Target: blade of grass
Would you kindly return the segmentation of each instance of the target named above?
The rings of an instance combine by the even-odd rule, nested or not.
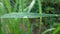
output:
[[[24,12],[24,0],[19,0],[19,12]]]
[[[60,25],[51,33],[54,34],[58,34],[58,33],[60,30]]]
[[[20,28],[19,27],[20,23],[20,19],[15,20],[15,18],[10,18],[12,19],[9,19],[8,23],[10,30],[11,34],[21,34]]]
[[[10,13],[11,13],[11,7],[10,0],[3,0],[4,3],[6,8],[7,8],[7,12]]]
[[[32,0],[31,4],[28,6],[28,11],[26,12],[30,13],[30,12],[33,7],[35,3],[35,0]]]
[[[16,12],[17,10],[18,4],[18,0],[15,0],[16,2],[14,6],[13,11]]]
[[[26,18],[28,27],[28,34],[31,34],[31,24],[28,18]]]
[[[2,15],[6,13],[6,12],[3,2],[0,2],[0,15]]]
[[[24,22],[23,25],[23,27],[27,28],[24,26],[25,22],[25,19],[27,21],[26,24],[28,28],[26,29],[28,30],[26,34],[32,34],[31,24],[29,19],[27,18],[23,18]]]
[[[6,19],[8,20],[8,24],[10,31],[11,34],[14,34],[15,30],[14,32],[14,24],[15,26],[14,22],[15,23],[13,18],[11,19]]]
[[[55,30],[55,28],[52,28],[48,29],[41,33],[44,34],[45,34],[50,31]]]
[[[0,18],[39,18],[40,16],[45,17],[56,17],[54,16],[59,17],[60,15],[60,14],[44,14],[32,13],[9,13],[11,14],[6,14],[1,16]],[[34,15],[34,16],[33,17],[33,15]]]
[[[26,19],[24,18],[22,18],[23,30],[23,34],[27,34],[26,31],[27,33],[26,29],[27,29],[26,23]]]

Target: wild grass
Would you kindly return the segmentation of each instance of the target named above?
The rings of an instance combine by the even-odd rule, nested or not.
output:
[[[33,26],[31,24],[30,18],[40,18],[39,22],[40,20],[39,32],[36,34],[40,34],[41,32],[40,32],[43,24],[42,19],[42,17],[48,17],[55,16],[59,16],[60,14],[43,14],[42,11],[42,7],[41,0],[37,0],[39,8],[39,10],[38,8],[39,13],[31,13],[32,7],[33,9],[35,2],[36,4],[36,0],[32,0],[32,1],[29,6],[25,7],[25,1],[24,0],[11,0],[14,1],[16,2],[12,5],[14,6],[13,8],[10,1],[12,1],[10,0],[1,0],[0,3],[0,34],[33,34],[32,29],[33,31]],[[55,29],[56,28],[47,29],[46,31],[42,32],[42,34],[44,34],[50,31],[55,30],[51,33],[54,34],[55,34],[60,30],[60,26],[58,27]],[[13,14],[13,18],[12,16]],[[27,9],[28,9],[28,10],[27,11]],[[17,18],[16,19],[16,17],[17,17]],[[21,18],[20,19],[20,17],[21,17]],[[25,31],[25,29],[26,29],[26,30]]]

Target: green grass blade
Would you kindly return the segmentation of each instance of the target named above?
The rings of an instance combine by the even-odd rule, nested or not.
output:
[[[7,8],[7,12],[10,13],[11,13],[11,7],[10,0],[3,0],[4,3],[6,8]]]
[[[26,18],[28,25],[27,23],[28,27],[28,34],[31,34],[31,24],[29,19],[27,18]]]
[[[2,15],[6,13],[6,12],[3,2],[0,2],[0,15]]]
[[[5,22],[3,18],[1,18],[1,30],[2,34],[8,34],[7,27]]]
[[[54,34],[58,34],[59,31],[60,33],[60,25],[51,33]]]
[[[0,18],[39,18],[40,16],[45,17],[52,17],[56,16],[56,17],[60,16],[60,14],[44,14],[32,13],[9,13],[11,14],[6,14],[1,16]]]
[[[35,3],[35,0],[32,0],[31,4],[28,6],[28,11],[26,12],[30,13],[30,12],[33,7]]]
[[[18,5],[18,0],[15,0],[16,2],[14,5],[13,11],[15,12],[19,9],[17,9]]]
[[[24,0],[19,0],[19,12],[24,12]]]
[[[46,34],[46,33],[51,31],[54,30],[55,30],[55,28],[51,28],[49,29],[48,29],[43,32],[42,33],[42,34]]]
[[[20,19],[12,18],[10,19],[8,19],[8,23],[10,31],[11,34],[21,34],[19,26],[20,24]]]
[[[39,14],[42,14],[42,7],[41,0],[37,0],[38,2],[39,10]],[[40,16],[40,28],[39,33],[43,24],[42,21],[42,16]]]

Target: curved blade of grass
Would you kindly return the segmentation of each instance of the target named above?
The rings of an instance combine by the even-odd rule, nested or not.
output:
[[[52,29],[48,29],[41,33],[44,34],[45,34],[50,31],[55,30],[55,28],[50,28]]]
[[[5,6],[4,8],[3,2],[0,2],[0,15],[2,15],[6,13]]]
[[[30,13],[30,12],[33,7],[35,3],[35,0],[32,0],[31,4],[28,6],[28,13]]]
[[[60,30],[60,26],[59,26],[51,33],[53,34],[57,34]]]

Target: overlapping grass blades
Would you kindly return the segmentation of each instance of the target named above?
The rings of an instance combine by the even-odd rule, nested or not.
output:
[[[24,12],[24,0],[19,0],[19,12]]]
[[[60,14],[44,14],[42,13],[42,5],[41,5],[41,0],[37,0],[38,2],[39,9],[38,10],[39,10],[39,13],[30,13],[30,12],[34,5],[35,3],[35,0],[32,0],[31,4],[27,7],[28,10],[25,10],[25,6],[24,6],[24,0],[20,0],[18,1],[18,0],[15,0],[17,2],[14,5],[13,9],[12,9],[11,3],[10,3],[10,0],[2,0],[2,2],[0,2],[0,25],[1,27],[0,27],[0,32],[1,34],[24,34],[25,33],[25,29],[24,28],[25,28],[25,25],[24,24],[25,24],[25,21],[24,20],[26,20],[27,21],[27,25],[28,26],[27,29],[28,31],[27,31],[27,34],[32,34],[31,22],[30,22],[29,18],[40,18],[40,29],[41,29],[42,25],[44,24],[42,23],[42,17],[54,17],[54,16],[60,16]],[[54,31],[54,30],[52,34],[54,34],[57,33],[60,30],[60,27],[57,28],[57,30]],[[21,21],[22,21],[22,26],[23,28],[21,29],[21,28],[19,28],[21,24]],[[43,34],[49,31],[47,30],[45,32],[43,32]],[[15,13],[16,11],[20,13]],[[39,31],[38,34],[40,34],[40,30]],[[5,14],[5,13],[8,13],[8,14]],[[12,12],[14,12],[13,14]],[[18,9],[17,9],[18,6]],[[1,15],[4,14],[4,15]],[[19,5],[18,5],[19,4]],[[24,10],[25,10],[25,11]],[[26,11],[26,12],[25,11]],[[24,13],[25,12],[25,13]]]
[[[59,31],[60,33],[60,24],[58,24],[56,29],[51,33],[54,34],[58,34]]]
[[[9,33],[9,34],[24,34],[24,30],[23,29],[21,30],[21,29],[19,29],[20,20],[21,20],[21,18],[19,19],[16,18],[17,20],[15,21],[15,18],[6,18],[7,19],[6,21],[7,21],[7,26],[8,26],[9,31],[6,31],[7,28],[6,29],[4,29],[6,26],[3,25],[6,25],[6,24],[4,24],[5,22],[4,18],[1,18],[2,21],[1,22],[3,28],[2,29],[4,29],[2,32],[4,31],[5,32],[4,34],[8,34]],[[18,2],[18,0],[15,0],[16,2],[13,9],[13,12],[16,12],[18,3],[19,3],[19,11],[18,12],[24,12],[23,10],[24,10],[24,0],[19,0],[19,2]],[[4,2],[5,5],[5,8],[8,8],[6,10],[8,13],[11,13],[12,11],[11,10],[12,8],[11,8],[10,0],[4,0],[3,2]],[[30,34],[31,33],[30,22],[29,22],[29,19],[27,18],[28,24],[27,24],[28,25],[28,34]],[[24,25],[23,23],[22,25]],[[4,8],[4,7],[1,7]],[[24,18],[22,19],[23,20]],[[8,32],[8,33],[5,33]],[[19,2],[20,2],[20,3]],[[3,22],[4,21],[4,22]]]
[[[3,0],[3,4],[4,2],[5,6],[7,9],[6,9],[8,13],[11,13],[11,7],[10,0]]]
[[[19,2],[18,0],[15,0],[16,2],[14,5],[13,11],[16,12],[17,12],[18,9],[17,9]]]

